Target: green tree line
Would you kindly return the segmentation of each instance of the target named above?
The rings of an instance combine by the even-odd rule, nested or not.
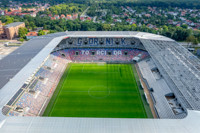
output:
[[[75,21],[69,20],[67,21],[62,19],[58,20],[52,20],[48,17],[42,17],[42,18],[38,16],[36,17],[32,17],[27,15],[22,18],[17,16],[1,16],[0,19],[4,23],[9,24],[7,23],[17,22],[22,21],[20,22],[25,22],[27,30],[33,30],[37,27],[42,27],[46,30],[50,30],[51,33],[58,32],[62,32],[67,30],[70,31],[136,31],[147,32],[156,34],[160,34],[171,38],[177,41],[186,41],[187,37],[194,36],[197,41],[200,41],[200,31],[194,31],[190,29],[187,29],[187,26],[177,27],[167,26],[165,25],[160,28],[157,30],[148,28],[146,25],[138,26],[136,24],[130,25],[117,24],[113,25],[109,24],[95,23],[91,21],[87,21],[73,20]]]

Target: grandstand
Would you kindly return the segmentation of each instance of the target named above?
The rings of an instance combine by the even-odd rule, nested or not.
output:
[[[9,55],[0,60],[0,109],[2,110],[0,114],[0,132],[62,132],[68,131],[73,132],[133,132],[133,131],[145,133],[149,132],[153,133],[159,132],[190,133],[198,133],[200,129],[199,125],[200,121],[200,101],[200,63],[199,59],[173,40],[162,36],[147,33],[137,32],[71,32],[73,31],[51,34],[39,37],[31,40]],[[68,118],[46,117],[41,117],[56,89],[62,76],[69,64],[74,62],[89,63],[126,63],[135,65],[139,77],[139,81],[143,89],[147,101],[155,118],[160,119],[148,119],[94,118]]]

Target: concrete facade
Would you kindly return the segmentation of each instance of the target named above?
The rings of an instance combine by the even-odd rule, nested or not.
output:
[[[18,36],[18,34],[19,28],[24,27],[25,27],[25,23],[23,22],[17,22],[9,24],[5,26],[2,26],[2,24],[0,21],[0,39],[7,39],[11,40],[16,37]]]
[[[0,39],[6,39],[6,34],[5,34],[2,22],[0,20]]]

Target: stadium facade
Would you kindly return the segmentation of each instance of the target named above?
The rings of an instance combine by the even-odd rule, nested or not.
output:
[[[149,33],[121,31],[117,32],[92,32],[86,31],[80,32],[65,32],[46,35],[31,40],[7,56],[0,60],[0,111],[0,132],[30,132],[42,132],[72,132],[103,132],[107,133],[116,132],[158,133],[157,132],[167,133],[171,132],[176,133],[198,133],[200,129],[199,125],[200,121],[200,63],[199,59],[186,50],[186,49],[173,40],[163,36],[151,34]],[[48,60],[50,55],[62,56],[66,59],[76,61],[78,60],[83,61],[89,55],[99,55],[97,56],[88,58],[88,61],[95,61],[118,62],[118,60],[114,60],[116,56],[120,57],[120,62],[131,62],[136,61],[138,68],[143,80],[148,87],[154,106],[153,108],[156,114],[160,119],[131,119],[109,118],[76,118],[40,117],[6,116],[11,108],[11,106],[17,97],[24,91],[23,87],[27,85],[31,81],[35,74],[44,64]],[[132,56],[128,49],[134,49],[139,50],[139,54]],[[112,59],[105,57],[105,55],[114,55]],[[140,51],[147,51],[148,55],[144,52]],[[73,56],[68,55],[70,52]],[[19,110],[24,108],[18,108]]]

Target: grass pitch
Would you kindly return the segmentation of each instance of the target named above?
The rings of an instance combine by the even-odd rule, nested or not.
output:
[[[141,98],[131,64],[70,64],[63,75],[61,80],[55,92],[44,113],[44,116],[67,117],[87,117],[122,118],[146,118],[147,116]]]

